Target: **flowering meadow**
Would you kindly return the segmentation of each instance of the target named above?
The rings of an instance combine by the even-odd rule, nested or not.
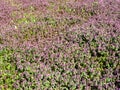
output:
[[[120,0],[0,0],[0,90],[120,90]]]

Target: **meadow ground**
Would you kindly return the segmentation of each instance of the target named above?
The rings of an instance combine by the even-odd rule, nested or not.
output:
[[[0,0],[0,90],[119,90],[120,88],[120,0]]]

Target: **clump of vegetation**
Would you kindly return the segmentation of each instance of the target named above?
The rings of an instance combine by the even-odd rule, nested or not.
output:
[[[3,90],[65,90],[112,90],[116,90],[120,88],[120,27],[119,23],[120,21],[119,12],[120,4],[119,0],[80,0],[82,1],[76,0],[63,0],[65,1],[57,0],[7,0],[1,2],[0,9],[0,24],[2,25],[0,28],[0,89]],[[4,24],[1,22],[4,21]]]

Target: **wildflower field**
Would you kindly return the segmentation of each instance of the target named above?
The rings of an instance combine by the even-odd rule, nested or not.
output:
[[[120,90],[120,0],[0,0],[0,90]]]

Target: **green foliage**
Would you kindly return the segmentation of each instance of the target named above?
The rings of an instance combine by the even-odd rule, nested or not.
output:
[[[1,36],[0,37],[0,44],[3,44],[3,40]]]
[[[15,67],[14,63],[12,63],[12,55],[14,51],[8,48],[3,48],[5,49],[0,50],[0,74],[1,72],[0,77],[0,86],[2,89],[3,90],[12,90],[13,88],[13,84],[15,81],[15,76],[16,78],[15,74],[16,76],[16,70],[15,72],[16,66]]]
[[[57,20],[56,20],[52,17],[48,16],[43,18],[42,19],[43,23],[44,22],[48,25],[49,25],[53,27],[57,26]]]
[[[15,21],[18,21],[16,23],[20,24],[25,23],[25,24],[34,23],[37,21],[37,17],[36,19],[35,15],[33,15],[30,13],[24,13],[22,18],[21,18]]]
[[[57,12],[65,12],[70,13],[74,11],[75,10],[71,8],[66,5],[62,6],[64,5],[60,5],[57,10]]]

